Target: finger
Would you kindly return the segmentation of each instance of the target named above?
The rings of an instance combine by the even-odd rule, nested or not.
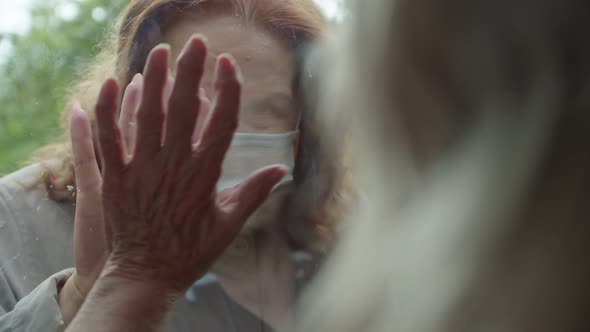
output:
[[[163,96],[163,116],[165,120],[167,117],[169,105],[169,101],[172,93],[172,89],[174,84],[174,77],[170,71],[168,71],[167,77],[164,89]],[[166,128],[167,127],[163,126],[162,136],[166,138]]]
[[[99,145],[102,158],[102,163],[104,171],[111,171],[118,172],[123,169],[124,165],[123,148],[121,142],[121,134],[116,121],[118,92],[118,85],[115,80],[109,79],[103,85],[99,95],[95,110]]]
[[[167,79],[168,71],[168,66],[169,46],[165,45],[159,45],[150,52],[144,71],[144,80],[140,106],[137,114],[138,122],[137,140],[134,152],[134,158],[144,162],[150,161],[160,151],[164,118],[163,105],[163,101],[164,87]]]
[[[177,73],[169,104],[169,111],[167,124],[165,144],[170,148],[180,152],[185,155],[191,152],[192,146],[192,136],[199,111],[199,97],[198,93],[200,81],[203,73],[206,53],[207,52],[205,42],[202,37],[194,36],[188,42],[178,58],[177,65]]]
[[[222,204],[217,207],[218,211],[219,221],[212,232],[214,237],[218,241],[222,241],[222,239],[232,239],[240,230],[243,225],[250,216],[266,199],[273,188],[284,178],[287,173],[287,167],[280,165],[275,165],[263,168],[250,175],[244,182],[234,189],[229,198],[225,199]]]
[[[204,126],[205,122],[209,115],[212,106],[210,101],[207,96],[205,89],[200,88],[199,93],[200,102],[199,111],[194,132],[192,138],[193,144],[197,142]]]
[[[72,106],[70,127],[72,148],[77,189],[79,193],[100,193],[100,186],[101,180],[100,171],[96,160],[96,156],[92,139],[92,134],[89,120],[87,114],[83,111],[77,102]]]
[[[76,267],[82,269],[94,263],[104,253],[103,231],[104,227],[101,200],[101,190],[102,180],[98,166],[93,145],[91,128],[87,114],[81,108],[77,103],[72,106],[70,129],[77,190],[76,199],[74,235],[75,254],[76,258]]]
[[[170,72],[167,76],[166,84],[164,90],[164,98],[163,96],[165,106],[168,105],[170,98],[171,97],[175,79],[171,73]],[[165,111],[167,110],[167,107],[164,107]]]
[[[133,152],[136,134],[136,113],[139,106],[142,86],[142,75],[137,73],[126,89],[123,99],[121,109],[121,113],[119,119],[119,125],[121,132],[126,154],[129,155]]]
[[[218,58],[215,88],[217,92],[213,108],[197,145],[197,150],[194,155],[194,163],[203,169],[207,179],[208,183],[202,183],[203,187],[214,186],[220,176],[222,163],[226,152],[230,145],[238,123],[238,114],[240,103],[241,85],[239,77],[238,69],[231,57],[227,55],[223,55]]]

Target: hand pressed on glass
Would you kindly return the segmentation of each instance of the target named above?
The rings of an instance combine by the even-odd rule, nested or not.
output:
[[[193,145],[192,137],[199,111],[199,81],[202,74],[206,48],[201,38],[191,38],[178,60],[178,71],[167,107],[164,107],[164,86],[167,79],[169,50],[165,47],[157,47],[151,53],[146,66],[143,91],[139,108],[136,144],[131,157],[127,158],[115,117],[118,107],[118,84],[112,80],[107,81],[102,88],[96,108],[96,114],[102,163],[102,198],[107,242],[109,254],[103,273],[114,274],[120,277],[154,284],[174,292],[182,292],[204,273],[238,233],[243,222],[264,200],[272,188],[286,173],[281,166],[271,166],[257,172],[241,185],[219,197],[215,190],[225,152],[230,143],[237,124],[241,85],[234,61],[227,55],[220,56],[217,67],[216,94],[209,119],[199,136],[198,144]],[[88,127],[88,119],[78,111],[72,115],[72,126]]]

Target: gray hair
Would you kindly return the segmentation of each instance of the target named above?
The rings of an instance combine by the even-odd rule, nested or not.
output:
[[[298,331],[344,332],[349,331],[590,331],[590,265],[586,256],[590,249],[590,76],[590,2],[582,0],[447,0],[373,0],[351,3],[352,17],[340,41],[336,66],[325,83],[323,105],[327,118],[338,109],[359,121],[358,168],[357,180],[369,198],[351,219],[338,247],[302,301]]]

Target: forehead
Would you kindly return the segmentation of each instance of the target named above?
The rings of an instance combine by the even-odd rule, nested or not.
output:
[[[215,14],[186,14],[168,28],[164,35],[165,41],[170,44],[172,53],[171,66],[174,71],[174,62],[186,42],[193,34],[198,33],[207,37],[209,52],[202,84],[205,89],[210,89],[214,75],[215,61],[216,56],[222,53],[231,53],[237,61],[244,77],[244,97],[264,93],[291,93],[291,82],[294,75],[294,62],[293,55],[286,43],[280,40],[267,29],[253,23],[246,23],[239,17],[233,15]]]

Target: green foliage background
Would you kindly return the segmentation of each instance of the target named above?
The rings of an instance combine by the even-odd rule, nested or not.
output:
[[[31,10],[31,27],[28,33],[23,35],[0,33],[0,41],[9,41],[13,46],[11,53],[6,58],[0,58],[0,176],[14,171],[30,158],[33,151],[58,139],[63,132],[60,122],[61,114],[65,108],[65,93],[81,68],[90,61],[99,50],[97,46],[114,23],[129,0],[34,0]],[[77,6],[78,14],[71,19],[65,19],[58,14],[60,6],[69,4]],[[329,0],[339,14],[346,14],[342,0]],[[92,13],[96,8],[101,8],[107,13],[103,21],[94,19]],[[332,18],[339,22],[338,16],[343,15],[337,15]],[[325,0],[316,0],[320,5]]]
[[[0,174],[7,174],[17,169],[38,148],[55,140],[63,130],[59,122],[60,116],[65,106],[65,92],[78,72],[98,51],[97,46],[109,27],[113,25],[118,15],[125,5],[126,0],[36,0],[31,11],[32,26],[26,35],[0,34],[0,38],[10,40],[13,46],[11,54],[0,62]],[[68,20],[59,17],[56,13],[58,6],[68,2],[76,4],[79,10],[75,18]],[[93,20],[92,11],[100,7],[106,11],[105,20]]]

